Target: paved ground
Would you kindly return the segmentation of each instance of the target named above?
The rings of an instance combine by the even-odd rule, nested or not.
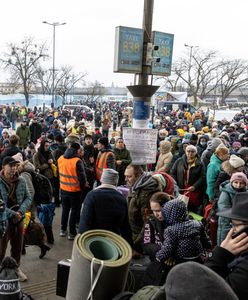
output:
[[[22,269],[28,277],[28,281],[21,283],[22,290],[30,294],[36,300],[46,300],[63,299],[63,298],[56,296],[56,286],[57,264],[60,260],[70,258],[72,250],[73,245],[73,241],[69,241],[67,238],[63,238],[59,237],[60,224],[61,208],[56,208],[56,212],[53,229],[54,233],[55,242],[51,249],[43,259],[39,259],[40,249],[36,246],[30,246],[26,248],[26,255],[22,255],[21,267]]]

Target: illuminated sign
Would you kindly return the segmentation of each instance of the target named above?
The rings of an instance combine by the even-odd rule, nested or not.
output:
[[[154,50],[153,53],[153,57],[160,58],[160,62],[155,62],[155,60],[152,64],[152,69],[151,73],[155,75],[169,76],[171,73],[172,55],[173,49],[174,35],[172,34],[165,33],[161,32],[153,31],[153,45],[159,46],[158,50]]]
[[[114,72],[131,73],[141,73],[142,71],[143,44],[143,30],[135,28],[128,27],[118,26],[115,32],[115,49],[114,68]]]

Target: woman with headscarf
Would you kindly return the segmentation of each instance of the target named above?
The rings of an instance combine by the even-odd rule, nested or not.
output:
[[[186,149],[185,154],[181,157],[177,159],[173,166],[171,170],[171,174],[177,183],[180,192],[185,195],[189,197],[189,210],[194,211],[192,212],[197,212],[202,202],[203,198],[203,194],[205,183],[205,172],[204,167],[200,159],[197,154],[197,148],[192,145],[188,145]]]
[[[41,142],[37,152],[34,154],[33,159],[33,163],[35,167],[36,170],[39,170],[40,173],[45,176],[49,179],[52,180],[53,176],[53,172],[51,166],[52,163],[53,165],[53,161],[51,152],[49,149],[50,144],[49,143],[46,139],[43,139]]]

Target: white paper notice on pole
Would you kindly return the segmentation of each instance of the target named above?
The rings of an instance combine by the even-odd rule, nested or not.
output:
[[[145,164],[151,164],[156,162],[157,148],[157,141],[158,129],[147,129],[131,128],[127,128],[123,127],[123,137],[126,147],[130,152],[132,160],[132,164],[142,165]]]

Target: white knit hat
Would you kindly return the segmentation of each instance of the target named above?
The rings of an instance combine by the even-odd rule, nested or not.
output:
[[[245,161],[239,157],[235,155],[231,155],[229,161],[231,166],[236,169],[237,168],[241,167],[245,165]]]
[[[102,184],[107,184],[117,186],[119,178],[119,173],[113,169],[107,168],[105,169],[103,169],[103,174],[102,172],[101,180],[100,180]]]

